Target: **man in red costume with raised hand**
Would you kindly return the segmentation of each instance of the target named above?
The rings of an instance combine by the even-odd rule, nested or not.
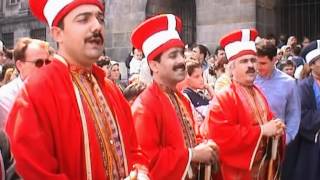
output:
[[[279,118],[274,120],[265,97],[253,83],[256,76],[255,64],[256,62],[256,53],[255,40],[257,36],[257,31],[253,29],[243,29],[232,32],[221,39],[220,44],[225,50],[228,59],[230,64],[230,71],[232,75],[232,83],[223,90],[217,94],[213,100],[209,116],[209,137],[213,139],[218,145],[220,149],[221,168],[222,174],[224,180],[231,180],[272,179],[278,175],[279,160],[280,146],[284,145],[282,141],[278,142],[284,134],[284,125]]]
[[[104,47],[104,38],[105,30],[103,4],[98,0],[29,0],[31,10],[36,17],[49,25],[52,37],[58,44],[58,51],[51,64],[41,69],[34,75],[29,78],[18,97],[9,116],[8,123],[6,128],[12,144],[12,150],[16,160],[17,170],[25,180],[45,179],[68,179],[73,180],[88,179],[106,179],[115,180],[127,178],[148,179],[147,164],[139,150],[131,113],[129,106],[119,90],[112,82],[106,80],[104,71],[94,64],[102,54]]]
[[[193,179],[197,178],[197,163],[203,163],[212,164],[217,162],[216,151],[216,146],[214,142],[210,140],[197,145],[194,129],[194,122],[190,105],[187,99],[181,93],[176,90],[176,85],[185,78],[186,73],[185,60],[183,54],[184,44],[177,33],[182,31],[182,24],[179,18],[171,14],[164,14],[156,16],[145,21],[136,28],[133,32],[131,40],[135,48],[142,49],[148,61],[153,77],[153,83],[148,86],[144,92],[137,98],[132,107],[135,125],[138,141],[144,151],[150,160],[149,167],[151,178],[156,180],[173,179],[171,180],[186,179]]]

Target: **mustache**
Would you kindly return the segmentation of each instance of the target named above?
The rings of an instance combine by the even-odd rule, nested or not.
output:
[[[256,71],[253,67],[249,67],[247,71],[245,72],[248,73],[255,73]]]
[[[85,38],[85,42],[96,41],[101,41],[103,44],[104,40],[104,39],[101,33],[102,32],[93,32],[91,35]]]
[[[186,68],[186,67],[185,63],[179,63],[181,64],[176,64],[178,65],[173,66],[173,71],[175,71],[179,69],[185,70]]]

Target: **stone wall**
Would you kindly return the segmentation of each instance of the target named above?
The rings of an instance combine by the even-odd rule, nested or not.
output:
[[[256,10],[257,16],[257,29],[259,30],[259,34],[262,36],[264,36],[270,33],[274,34],[274,35],[278,34],[276,26],[277,26],[277,5],[278,7],[281,0],[267,0],[269,1],[261,0],[257,0],[257,12]]]
[[[30,30],[35,29],[37,29],[45,27],[45,26],[41,24],[34,18],[30,16],[24,16],[20,17],[14,17],[2,19],[1,23],[0,24],[0,35],[3,33],[8,33],[13,32],[14,34],[14,42],[15,42],[21,37],[30,36]],[[6,25],[1,25],[4,24]]]
[[[197,8],[196,17],[196,41],[207,46],[212,51],[218,43],[219,40],[224,34],[237,28],[245,28],[256,27],[256,0],[196,0],[196,10]],[[145,19],[145,8],[147,0],[130,0],[114,1],[110,0],[106,2],[106,17],[107,37],[106,44],[107,54],[111,56],[115,60],[120,61],[124,61],[131,47],[130,40],[130,35],[134,27]]]
[[[196,0],[197,10],[197,42],[205,45],[211,50],[215,49],[219,42],[219,39],[225,34],[238,28],[249,28],[256,27],[256,0]]]
[[[196,0],[196,41],[209,47],[210,51],[214,49],[222,35],[237,28],[243,28],[256,27],[256,0]],[[107,54],[114,60],[119,61],[124,61],[130,51],[131,47],[130,39],[131,33],[134,27],[145,19],[145,11],[147,0],[106,0],[106,43],[105,45]],[[44,27],[30,19],[30,20],[19,23],[8,22],[5,26],[0,28],[0,33],[12,30],[15,32],[15,39],[23,35],[27,35],[31,28]],[[268,18],[263,15],[266,15],[265,11],[273,7],[274,5],[265,0],[257,0],[259,7],[267,7],[257,16],[261,19],[264,18],[263,25],[259,24],[262,29],[266,27],[272,28],[271,23],[267,22]],[[21,0],[22,3],[19,9],[24,9],[26,0]],[[48,35],[48,42],[52,42]],[[270,0],[274,2],[278,0]],[[1,13],[6,14],[6,12]]]
[[[2,33],[12,33],[14,34],[14,38],[13,42],[16,42],[20,37],[29,36],[30,36],[30,30],[35,29],[37,29],[45,27],[45,26],[41,24],[32,16],[31,15],[28,9],[28,5],[27,0],[20,0],[19,3],[12,5],[7,4],[9,0],[1,0],[0,3],[0,39],[3,37],[1,37]]]
[[[126,58],[131,49],[130,37],[133,29],[141,22],[145,19],[145,8],[147,0],[120,0],[122,1],[114,0],[106,0],[106,45],[105,43],[107,55],[109,55],[113,60],[120,61],[125,61]]]

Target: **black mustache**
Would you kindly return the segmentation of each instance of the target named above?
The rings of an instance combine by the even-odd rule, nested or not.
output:
[[[87,37],[85,40],[85,42],[96,40],[100,40],[100,41],[104,42],[104,40],[102,34],[99,32],[93,32],[91,36]]]
[[[178,64],[173,67],[173,71],[176,71],[177,69],[181,69],[185,70],[186,66],[185,67],[185,63],[180,63],[182,64]]]
[[[255,73],[256,72],[254,68],[251,67],[250,66],[246,72],[247,73]]]

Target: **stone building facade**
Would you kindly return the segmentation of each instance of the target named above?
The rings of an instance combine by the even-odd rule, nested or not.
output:
[[[256,27],[256,6],[257,8],[256,0],[193,0],[195,5],[195,24],[194,41],[207,45],[212,51],[222,35],[236,28],[241,28]],[[130,50],[130,36],[132,31],[135,26],[145,19],[146,15],[148,0],[124,0],[118,1],[106,0],[106,8],[107,6],[106,15],[107,37],[106,47],[107,53],[111,55],[113,59],[123,61]],[[158,8],[160,9],[158,13],[174,13],[170,7],[165,7],[164,9]],[[180,0],[182,2],[191,1],[189,0]],[[171,0],[172,1],[178,1],[179,4],[179,0]],[[192,14],[192,12],[183,12],[188,13]]]
[[[119,61],[124,61],[128,54],[131,48],[130,37],[133,28],[147,17],[157,14],[164,13],[173,13],[182,16],[184,27],[183,39],[190,44],[193,41],[206,45],[210,50],[214,49],[222,35],[237,28],[247,28],[256,27],[262,36],[272,32],[276,36],[282,33],[289,35],[294,34],[300,36],[305,32],[301,30],[299,22],[292,20],[292,16],[302,19],[294,13],[299,13],[290,10],[295,9],[304,9],[301,2],[305,2],[305,7],[316,7],[320,10],[320,3],[316,0],[214,0],[105,0],[106,10],[106,40],[105,45],[107,54],[114,60]],[[28,0],[0,0],[0,39],[3,40],[8,47],[12,47],[17,38],[24,36],[30,36],[34,38],[45,39],[52,42],[48,35],[48,29],[33,18],[28,9]],[[307,27],[304,29],[315,29],[314,33],[308,32],[304,34],[314,37],[316,32],[320,32],[319,23],[308,23],[312,28]],[[312,20],[307,15],[302,18],[309,18],[309,21],[319,22],[320,11],[315,11],[312,15]],[[309,8],[304,13],[310,13]],[[300,7],[295,6],[300,5]]]
[[[17,39],[21,37],[27,36],[35,38],[43,39],[47,39],[47,34],[45,25],[39,23],[30,13],[28,6],[28,0],[0,0],[0,38],[5,44],[7,48],[12,48]]]

